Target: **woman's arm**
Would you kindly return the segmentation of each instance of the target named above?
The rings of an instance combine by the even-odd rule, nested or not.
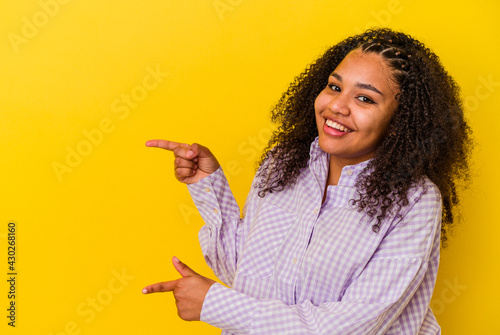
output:
[[[244,238],[246,230],[244,224],[249,221],[240,218],[240,209],[233,195],[226,178],[221,168],[220,168],[208,177],[195,184],[187,185],[193,200],[205,223],[199,232],[199,239],[203,254],[207,263],[212,269],[217,277],[228,286],[232,286],[235,274],[239,255],[242,253],[243,246],[245,242]],[[244,212],[247,210],[247,206],[254,207],[257,195],[253,186],[246,201]]]
[[[186,184],[197,207],[205,222],[199,233],[200,242],[206,261],[220,280],[229,285],[233,282],[236,267],[237,257],[241,244],[239,240],[238,231],[240,224],[240,210],[238,206],[218,161],[209,149],[199,144],[189,144],[163,140],[149,140],[145,146],[161,148],[173,152],[175,157],[174,164],[175,175],[178,180]]]

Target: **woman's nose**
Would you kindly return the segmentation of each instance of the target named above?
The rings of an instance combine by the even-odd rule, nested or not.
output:
[[[348,115],[350,112],[349,107],[347,101],[347,97],[346,95],[341,93],[334,97],[333,96],[331,100],[327,105],[330,110],[334,113],[336,113],[344,115]]]

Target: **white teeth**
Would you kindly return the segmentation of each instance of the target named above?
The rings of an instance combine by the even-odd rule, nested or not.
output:
[[[327,126],[331,127],[332,128],[336,129],[343,132],[352,132],[352,130],[341,125],[331,120],[327,119],[326,122]]]

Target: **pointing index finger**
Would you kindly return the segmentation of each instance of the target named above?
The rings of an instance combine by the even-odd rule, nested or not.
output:
[[[177,280],[172,280],[174,281],[169,281],[157,283],[147,286],[143,288],[142,293],[145,294],[163,292],[169,292],[174,290]]]
[[[172,151],[177,147],[179,146],[186,147],[184,148],[189,147],[189,145],[184,143],[180,143],[172,141],[163,140],[159,139],[153,139],[155,140],[150,140],[146,142],[146,146],[149,147],[156,147]]]

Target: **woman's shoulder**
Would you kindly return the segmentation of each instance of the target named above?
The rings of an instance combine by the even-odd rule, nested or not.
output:
[[[431,179],[424,175],[421,180],[413,184],[411,188],[409,189],[407,197],[407,204],[401,208],[399,218],[405,218],[410,211],[425,212],[431,215],[440,211],[442,204],[441,192],[437,186]]]
[[[423,197],[430,198],[434,198],[437,200],[441,201],[441,193],[439,189],[435,183],[431,179],[424,175],[419,182],[414,183],[414,185],[410,188],[409,193],[409,198],[412,197],[416,201]]]

